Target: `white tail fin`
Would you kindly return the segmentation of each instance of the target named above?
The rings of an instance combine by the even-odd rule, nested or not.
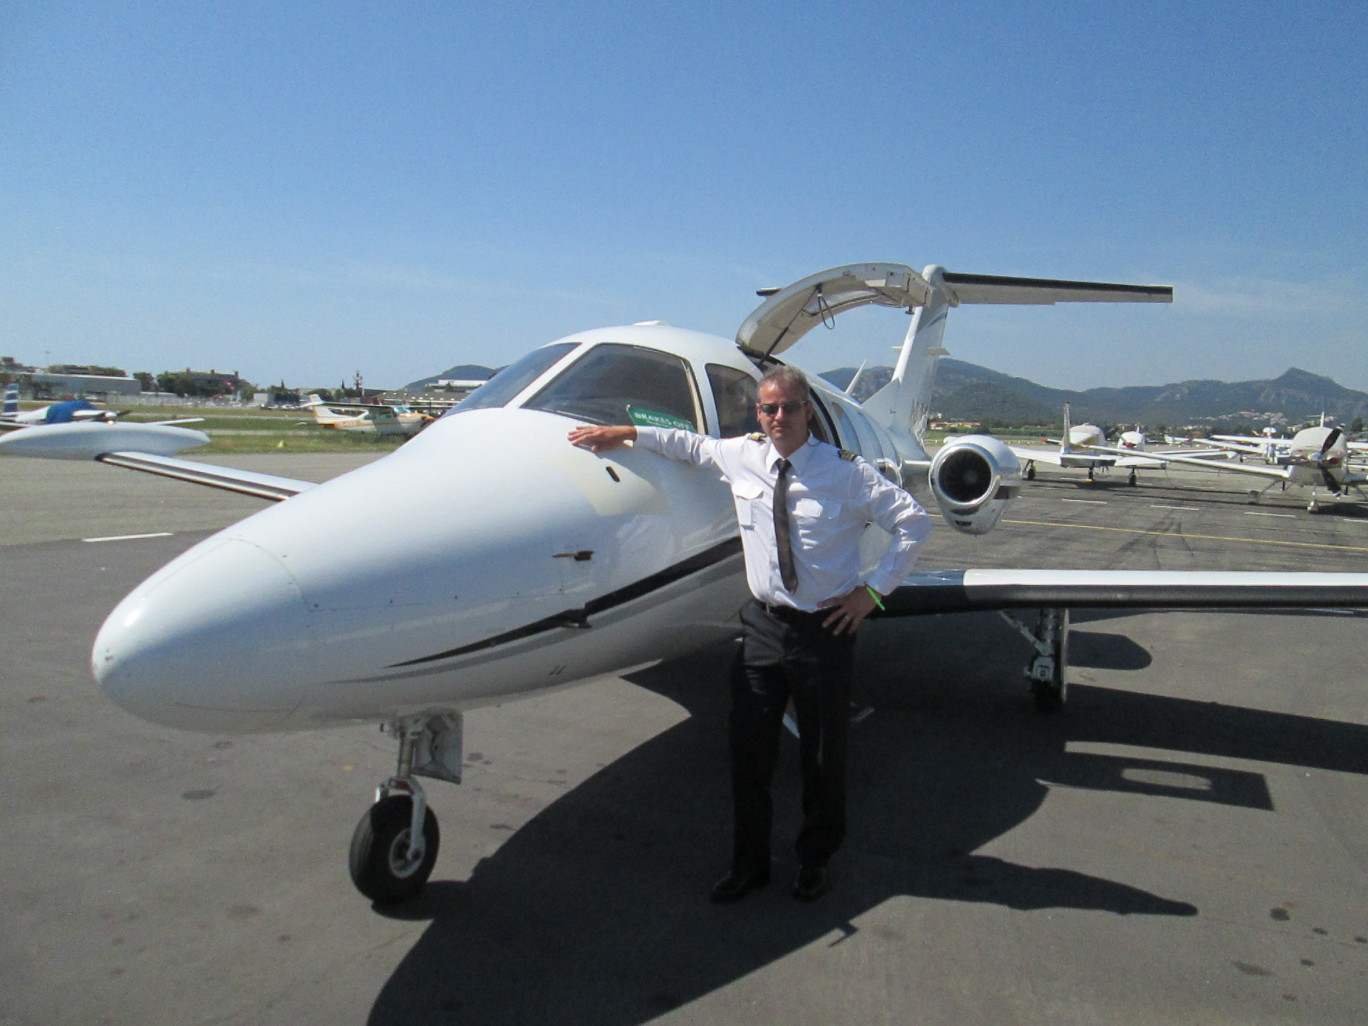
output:
[[[1072,429],[1071,420],[1071,407],[1070,403],[1066,401],[1063,408],[1063,432],[1061,442],[1061,453],[1069,453],[1073,452],[1071,433]]]
[[[1171,286],[1147,286],[966,274],[946,271],[938,265],[929,265],[920,275],[930,288],[925,302],[916,309],[902,345],[891,382],[864,404],[865,411],[895,435],[910,435],[921,445],[929,416],[937,362],[947,351],[941,344],[950,307],[971,304],[1012,304],[1035,305],[1063,302],[1172,302]]]
[[[3,404],[3,409],[0,413],[5,419],[15,419],[19,411],[19,388],[17,384],[11,384],[6,387]]]
[[[862,406],[866,413],[897,437],[913,437],[920,448],[928,417],[937,361],[947,351],[941,346],[946,318],[951,307],[968,304],[1053,304],[1059,302],[1172,302],[1171,286],[1148,286],[966,274],[946,271],[938,265],[929,265],[920,275],[903,265],[891,264],[847,265],[816,274],[784,288],[763,293],[770,297],[744,321],[736,336],[740,347],[763,358],[785,351],[818,324],[829,322],[846,310],[870,304],[902,308],[914,312],[891,381]]]
[[[923,276],[931,287],[926,303],[915,308],[890,382],[866,402],[863,408],[870,417],[896,435],[910,435],[921,446],[929,415],[936,368],[939,358],[947,352],[941,345],[946,321],[952,301],[944,286],[942,268],[933,266],[927,268]]]

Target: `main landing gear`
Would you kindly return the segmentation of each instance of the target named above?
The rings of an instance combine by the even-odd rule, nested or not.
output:
[[[358,823],[350,847],[349,866],[354,885],[371,901],[382,904],[400,901],[417,894],[428,881],[437,857],[440,839],[436,816],[427,805],[426,794],[416,777],[423,776],[460,783],[462,752],[462,718],[460,713],[434,713],[395,721],[389,726],[400,742],[397,773],[377,788],[375,802]]]
[[[1040,712],[1052,712],[1062,708],[1067,696],[1067,689],[1069,613],[1068,608],[1041,608],[1038,621],[1033,629],[1007,611],[999,611],[999,615],[1030,642],[1034,652],[1023,670],[1030,683],[1035,706]]]

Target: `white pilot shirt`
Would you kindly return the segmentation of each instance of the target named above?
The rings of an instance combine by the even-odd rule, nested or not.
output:
[[[731,488],[742,539],[749,588],[757,600],[813,611],[826,599],[844,595],[861,585],[860,541],[867,524],[875,523],[894,536],[877,567],[865,582],[881,595],[893,591],[912,569],[931,526],[931,518],[910,494],[881,475],[862,458],[847,459],[836,447],[812,437],[789,457],[788,492],[792,547],[799,585],[793,594],[784,587],[778,564],[772,504],[780,455],[765,435],[718,439],[679,429],[639,427],[637,445],[670,458],[716,469]]]

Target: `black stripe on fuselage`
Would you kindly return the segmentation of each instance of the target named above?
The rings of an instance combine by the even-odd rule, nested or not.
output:
[[[571,609],[483,640],[442,652],[391,664],[386,668],[391,669],[425,664],[481,651],[565,627],[585,628],[591,626],[588,618],[642,597],[705,570],[741,552],[741,542],[738,536],[722,543],[649,576],[591,601],[577,609]]]

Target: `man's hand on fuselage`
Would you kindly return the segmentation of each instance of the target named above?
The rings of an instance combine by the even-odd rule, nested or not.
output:
[[[638,433],[634,425],[609,425],[605,426],[583,425],[569,431],[568,439],[573,445],[587,449],[592,452],[597,453],[617,448],[636,439]]]

